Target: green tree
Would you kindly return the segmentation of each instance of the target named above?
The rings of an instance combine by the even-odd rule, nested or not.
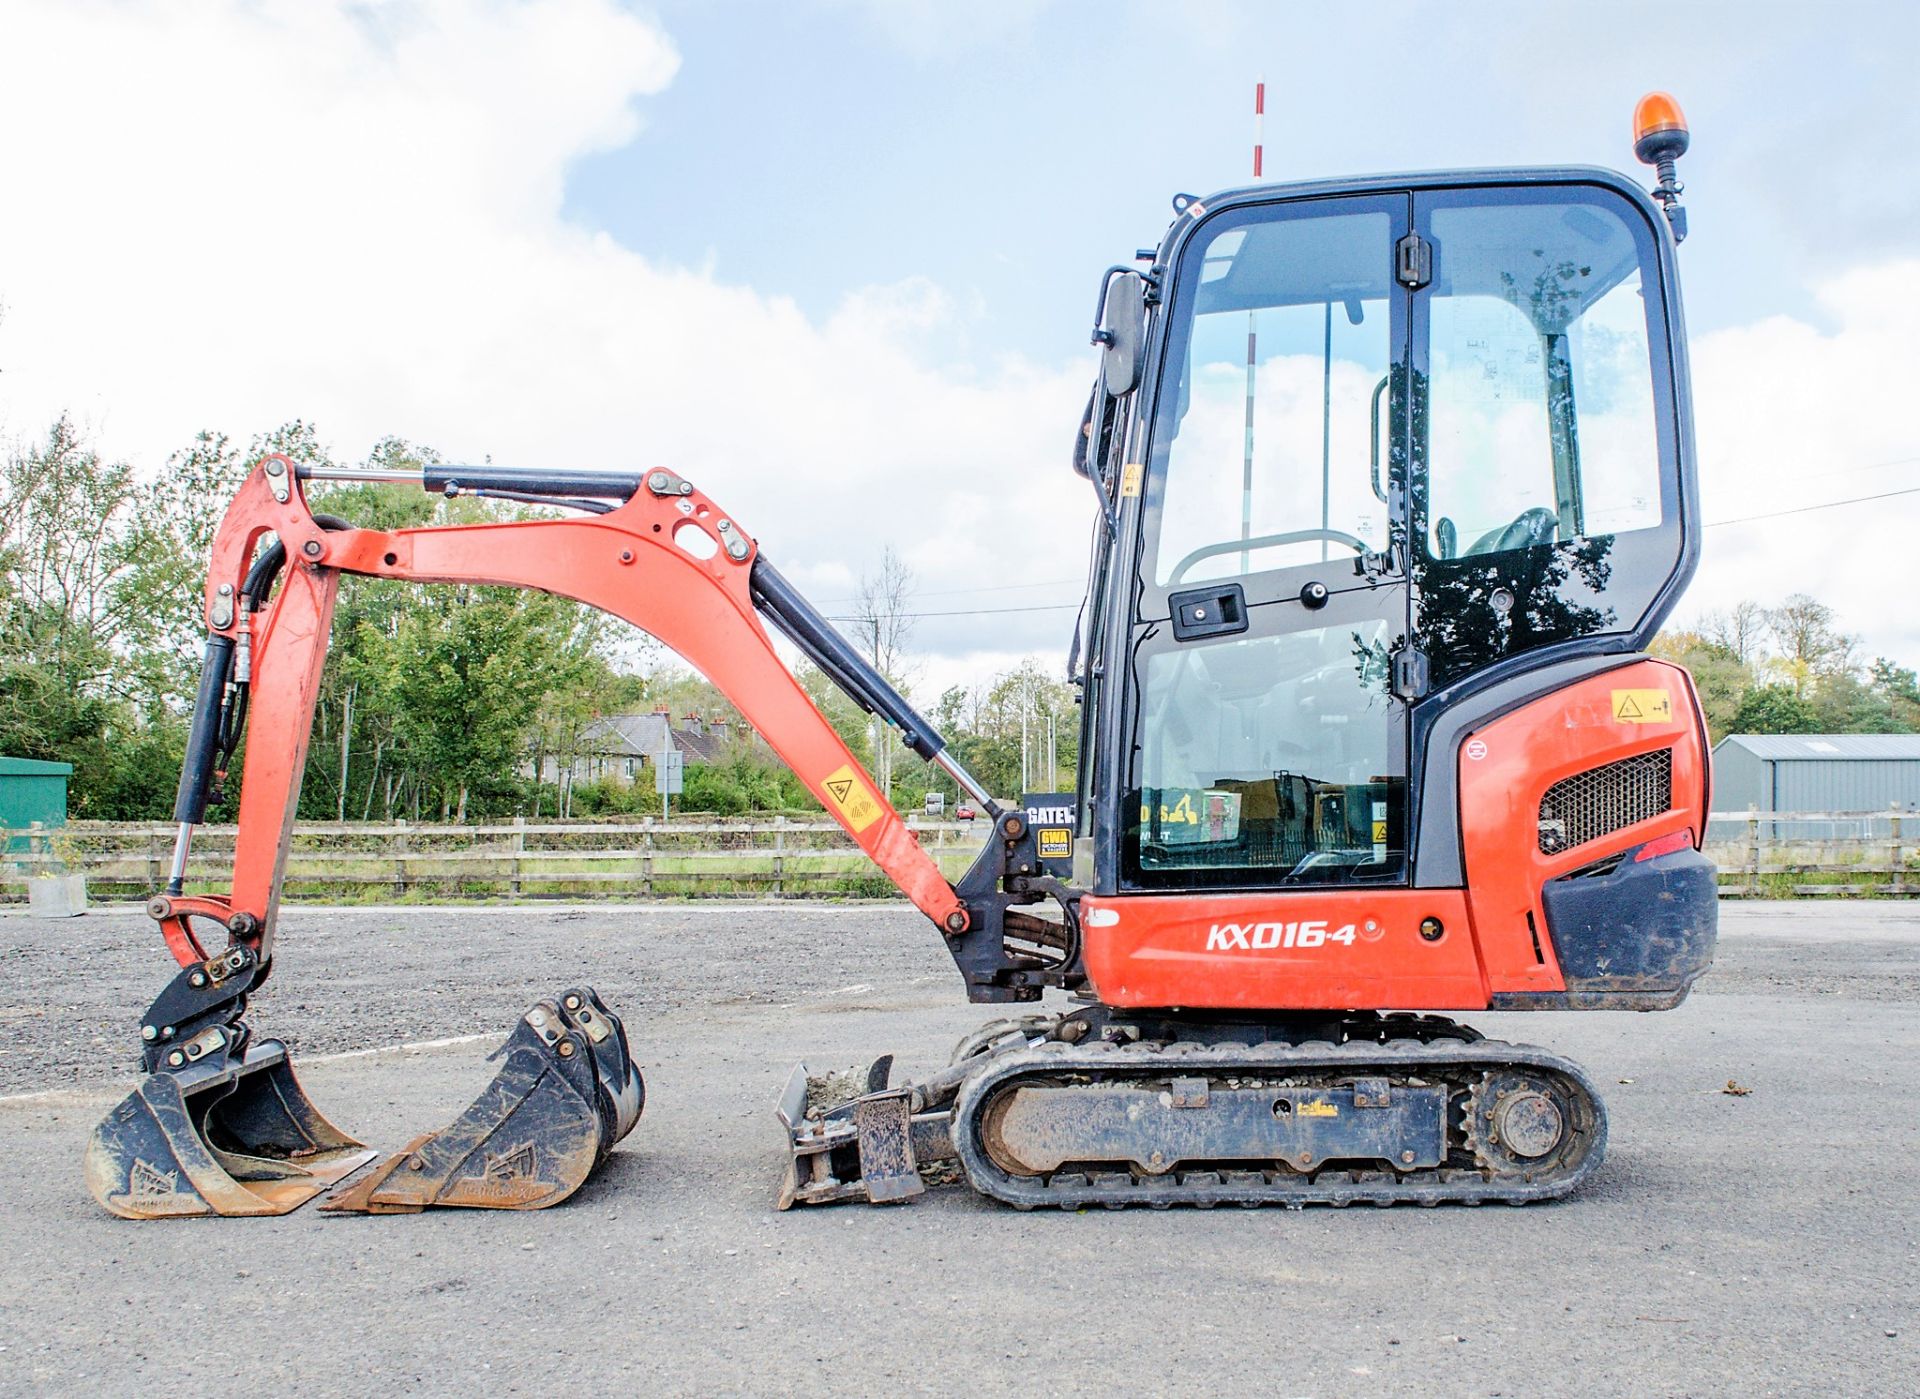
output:
[[[1781,654],[1781,663],[1789,682],[1801,693],[1825,678],[1853,672],[1856,641],[1838,628],[1833,609],[1804,593],[1791,594],[1779,605],[1766,613],[1768,626]]]
[[[1875,658],[1869,669],[1868,689],[1875,707],[1875,714],[1882,732],[1920,732],[1920,678],[1914,669],[1901,667],[1885,657]]]
[[[1800,734],[1821,732],[1819,717],[1811,702],[1797,693],[1791,685],[1776,683],[1756,686],[1746,693],[1731,721],[1733,732],[1759,734]]]
[[[1023,770],[1031,790],[1043,790],[1051,780],[1070,790],[1076,783],[1080,713],[1072,686],[1050,674],[1038,660],[1030,658],[979,687],[950,687],[936,707],[934,718],[956,758],[997,797],[1016,800],[1021,794]],[[927,787],[958,799],[957,787],[942,773],[927,772]],[[1054,767],[1048,766],[1048,736],[1051,731]]]
[[[143,690],[125,662],[128,649],[138,639],[142,605],[128,542],[129,522],[139,494],[127,463],[104,461],[64,416],[38,444],[9,455],[0,476],[0,557],[6,581],[0,592],[0,753],[74,763],[69,807],[77,816],[120,816],[118,802],[151,786],[137,778],[152,756],[140,743],[143,713],[159,716],[156,697]],[[122,773],[122,762],[134,762],[134,771]]]
[[[1708,724],[1711,740],[1717,742],[1728,733],[1738,731],[1735,719],[1742,701],[1755,684],[1753,672],[1724,642],[1712,640],[1697,631],[1662,632],[1650,646],[1651,653],[1685,667],[1692,675]]]

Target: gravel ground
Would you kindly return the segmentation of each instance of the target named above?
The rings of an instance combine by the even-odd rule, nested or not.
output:
[[[785,1392],[1423,1394],[1910,1394],[1920,1365],[1920,1208],[1903,1165],[1920,1145],[1920,904],[1728,904],[1719,961],[1692,1001],[1671,1015],[1474,1016],[1487,1032],[1546,1044],[1586,1064],[1606,1091],[1613,1122],[1607,1163],[1574,1199],[1529,1209],[1020,1214],[951,1187],[904,1208],[771,1211],[780,1148],[770,1104],[794,1058],[836,1066],[896,1048],[908,1073],[933,1067],[986,1010],[965,1005],[935,937],[903,905],[287,909],[274,980],[256,1000],[256,1023],[296,1045],[313,1095],[347,1126],[386,1146],[449,1118],[489,1077],[484,1055],[530,998],[585,978],[624,1015],[649,1082],[648,1112],[634,1135],[572,1203],[551,1212],[131,1224],[104,1216],[83,1192],[77,1159],[88,1129],[127,1085],[135,1020],[170,963],[138,911],[107,911],[59,924],[0,914],[0,954],[11,976],[0,1029],[0,1232],[10,1254],[0,1299],[0,1393],[257,1394],[303,1387],[342,1392]],[[337,1059],[339,1052],[472,1035],[485,1039]]]

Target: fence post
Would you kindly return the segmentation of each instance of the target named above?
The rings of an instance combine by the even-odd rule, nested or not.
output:
[[[1756,805],[1750,803],[1748,825],[1748,854],[1749,896],[1757,898],[1760,894],[1760,876],[1761,862],[1758,809]]]
[[[405,858],[408,849],[405,818],[396,816],[391,851],[395,869],[395,891],[397,896],[405,897],[408,879]]]
[[[517,813],[512,821],[515,829],[511,837],[511,848],[514,856],[511,868],[510,891],[513,896],[518,897],[522,894],[522,862],[521,857],[525,850],[525,832],[526,820],[524,815]]]
[[[775,897],[783,896],[784,889],[784,828],[787,819],[781,814],[775,816],[773,874],[773,892]]]
[[[161,860],[158,829],[150,826],[147,831],[147,880],[149,889],[157,890],[161,887],[163,868]]]
[[[1890,825],[1892,879],[1891,892],[1898,897],[1905,893],[1904,868],[1904,853],[1902,847],[1902,815],[1899,803],[1893,803],[1891,808]]]
[[[645,819],[645,829],[642,839],[642,869],[641,880],[643,897],[651,897],[653,886],[654,862],[654,838],[653,834],[654,818],[650,816]]]

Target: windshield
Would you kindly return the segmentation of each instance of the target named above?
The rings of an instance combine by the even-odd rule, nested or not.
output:
[[[1258,211],[1238,219],[1221,219],[1203,244],[1193,313],[1179,353],[1157,545],[1156,582],[1167,587],[1379,551],[1386,547],[1388,519],[1384,466],[1379,463],[1380,419],[1394,348],[1388,277],[1394,219],[1387,200],[1358,199]]]

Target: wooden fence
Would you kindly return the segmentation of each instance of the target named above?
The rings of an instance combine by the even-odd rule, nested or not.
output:
[[[1880,812],[1827,813],[1719,812],[1711,814],[1703,850],[1719,866],[1722,897],[1912,896],[1920,893],[1920,813],[1893,808]]]
[[[476,826],[310,822],[296,826],[285,875],[288,896],[338,899],[516,897],[889,896],[894,888],[835,823],[827,821],[776,818],[528,822]],[[1704,850],[1719,866],[1723,897],[1920,895],[1920,813],[1713,813]],[[0,901],[23,901],[28,876],[81,873],[93,899],[139,899],[163,885],[171,858],[175,828],[168,824],[75,822],[60,830],[0,831]],[[907,823],[950,879],[964,871],[985,838],[986,823],[937,822],[910,815]],[[235,828],[217,825],[196,831],[186,886],[191,893],[224,887],[231,865]]]
[[[818,896],[886,896],[895,888],[838,825],[828,820],[685,818],[622,821],[515,821],[493,825],[302,822],[295,827],[286,867],[285,888],[290,897],[369,899],[419,897],[676,897],[705,895]],[[166,882],[176,831],[171,824],[75,822],[54,831],[0,831],[0,898],[18,902],[34,874],[84,874],[91,898],[140,899]],[[907,824],[944,872],[958,878],[981,845],[986,822],[935,822],[911,816]],[[196,829],[185,885],[189,893],[223,889],[231,871],[235,827],[211,826]]]

